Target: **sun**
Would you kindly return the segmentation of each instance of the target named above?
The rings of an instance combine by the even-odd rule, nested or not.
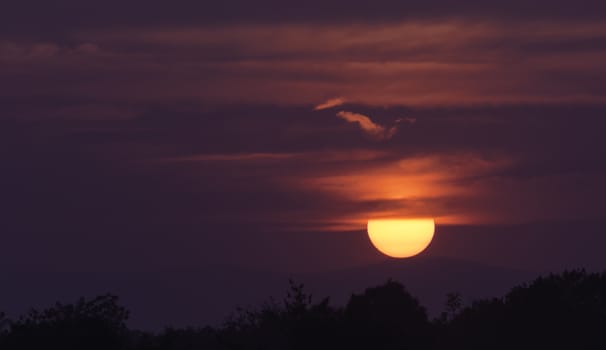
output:
[[[427,248],[433,238],[435,230],[435,221],[431,218],[420,218],[418,219],[377,219],[368,221],[368,235],[373,245],[382,253],[388,256],[396,258],[405,258],[417,255]]]

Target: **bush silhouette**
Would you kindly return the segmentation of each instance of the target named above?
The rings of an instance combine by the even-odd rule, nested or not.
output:
[[[105,295],[90,300],[80,299],[77,303],[65,305],[58,303],[53,307],[41,311],[33,310],[10,325],[10,332],[5,336],[2,344],[4,349],[122,349],[126,344],[127,327],[125,323],[128,317],[128,311],[117,304],[117,296]]]
[[[118,305],[116,296],[106,295],[89,300],[82,299],[73,304],[57,304],[41,311],[34,310],[12,322],[0,313],[0,349],[15,350],[26,349],[149,350],[238,349],[502,349],[606,349],[606,274],[587,273],[581,269],[538,278],[530,283],[515,287],[503,297],[479,300],[463,308],[460,295],[454,293],[448,294],[445,312],[431,323],[425,310],[403,285],[391,280],[381,285],[366,289],[362,294],[353,294],[344,307],[330,306],[328,297],[315,302],[302,285],[290,281],[290,287],[284,299],[280,302],[270,299],[258,308],[237,310],[221,327],[189,328],[181,329],[169,328],[157,334],[130,330],[125,326],[129,311]]]
[[[399,283],[390,280],[383,285],[367,289],[362,295],[353,295],[345,309],[345,316],[347,331],[345,336],[348,341],[347,347],[357,349],[421,349],[428,348],[430,343],[430,324],[425,310],[413,296]]]
[[[337,324],[340,312],[329,306],[329,299],[324,299],[317,303],[312,303],[312,296],[304,291],[304,285],[289,281],[291,287],[281,305],[272,299],[264,304],[259,310],[253,310],[239,309],[233,317],[228,320],[224,329],[220,334],[221,343],[228,348],[291,349],[306,349],[313,348],[317,349],[334,348]]]
[[[562,349],[606,349],[606,338],[602,335],[606,327],[606,274],[587,274],[583,269],[538,278],[528,285],[524,285],[513,288],[504,298],[480,301],[465,309],[450,323],[448,334],[448,343],[462,349],[478,349],[482,348],[503,349],[535,349],[539,348]]]
[[[5,334],[7,331],[8,333],[8,328],[10,324],[10,322],[6,317],[6,315],[2,312],[0,312],[0,336],[6,335]]]

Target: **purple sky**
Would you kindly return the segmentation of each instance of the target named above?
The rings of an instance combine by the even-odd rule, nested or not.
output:
[[[606,264],[600,249],[606,242],[601,228],[605,220],[606,80],[606,5],[601,1],[375,1],[311,0],[295,4],[277,0],[255,1],[130,1],[22,0],[4,4],[0,19],[0,264],[6,274],[28,271],[146,271],[228,265],[283,271],[323,271],[384,261],[366,239],[365,221],[374,217],[436,217],[437,234],[425,257],[443,256],[536,271],[579,266],[602,269]]]

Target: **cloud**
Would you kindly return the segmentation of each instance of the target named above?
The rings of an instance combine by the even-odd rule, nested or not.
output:
[[[401,120],[397,120],[395,125],[387,129],[383,126],[380,125],[373,122],[369,117],[362,114],[345,111],[341,111],[337,113],[338,117],[352,123],[357,123],[362,130],[374,139],[380,141],[384,140],[388,140],[394,136],[397,131],[397,123]]]
[[[397,159],[389,159],[371,164],[367,162],[353,162],[348,166],[336,168],[319,168],[315,173],[302,178],[295,178],[299,186],[307,191],[318,191],[336,196],[352,204],[348,213],[336,220],[343,223],[348,222],[353,226],[362,227],[369,217],[385,217],[430,216],[438,218],[441,223],[460,223],[479,222],[490,220],[492,214],[481,208],[469,209],[477,200],[497,197],[490,185],[497,174],[515,164],[515,160],[505,155],[493,155],[489,157],[476,153],[443,153],[430,155],[419,155]],[[453,201],[458,203],[456,207],[452,206]]]
[[[348,150],[328,150],[286,153],[272,152],[274,153],[232,153],[210,154],[200,154],[185,156],[162,158],[161,161],[174,162],[249,162],[259,166],[263,163],[271,163],[276,160],[283,164],[287,161],[296,162],[333,163],[342,162],[373,161],[384,159],[390,157],[390,153],[385,151],[370,150],[364,149],[350,149]]]
[[[58,36],[67,33],[78,33],[87,30],[98,30],[109,27],[122,28],[130,26],[147,27],[175,26],[187,27],[202,23],[208,24],[252,22],[256,23],[303,22],[309,27],[316,23],[344,23],[350,27],[357,22],[399,22],[410,19],[479,18],[491,18],[504,20],[586,19],[602,20],[606,9],[602,0],[582,0],[582,6],[570,7],[570,1],[560,0],[539,0],[531,1],[517,0],[494,2],[471,0],[450,1],[446,0],[416,0],[410,1],[380,0],[371,3],[359,0],[312,0],[295,6],[290,2],[274,0],[236,0],[225,2],[182,1],[179,6],[167,6],[163,0],[147,0],[88,2],[86,7],[76,0],[57,0],[50,2],[35,0],[22,0],[9,3],[6,9],[0,13],[0,21],[3,25],[2,35],[37,36]],[[146,16],[140,16],[141,8],[145,8]],[[38,9],[33,13],[32,8]]]
[[[343,103],[343,96],[359,105],[381,107],[405,106],[415,108],[549,104],[604,104],[606,93],[600,83],[606,76],[604,68],[606,27],[602,22],[575,22],[565,25],[558,21],[521,21],[512,27],[500,22],[470,19],[423,21],[411,20],[398,23],[359,23],[354,26],[334,23],[311,26],[294,23],[257,24],[251,23],[165,28],[131,27],[122,29],[108,28],[102,31],[81,31],[68,38],[0,38],[0,88],[5,99],[0,108],[1,117],[19,118],[24,115],[43,117],[48,113],[40,108],[47,100],[52,109],[67,108],[66,100],[78,98],[95,105],[106,104],[108,109],[125,103],[136,104],[143,109],[175,103],[220,106],[232,104],[306,106],[310,109],[331,108]],[[511,59],[520,63],[511,66]],[[31,114],[31,109],[42,110]]]
[[[31,62],[45,60],[58,57],[65,59],[71,57],[80,57],[89,58],[93,55],[103,55],[108,53],[102,51],[100,47],[94,44],[86,42],[76,45],[69,46],[67,45],[61,45],[51,42],[23,43],[12,41],[4,41],[0,40],[0,60],[5,61],[8,63],[14,62],[21,63],[25,60]]]
[[[236,154],[203,154],[197,155],[172,158],[168,159],[170,161],[254,161],[268,161],[283,160],[295,157],[297,154],[289,153],[240,153]]]
[[[416,123],[418,119],[410,117],[406,117],[404,118],[399,118],[395,121],[398,123],[405,122],[403,123],[411,124],[411,125]]]
[[[317,111],[331,108],[342,105],[347,101],[343,98],[339,97],[337,98],[330,99],[325,102],[315,106],[313,110]]]

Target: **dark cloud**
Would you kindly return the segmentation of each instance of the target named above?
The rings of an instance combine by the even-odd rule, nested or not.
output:
[[[557,18],[602,19],[605,9],[602,1],[594,0],[578,1],[573,4],[568,1],[535,1],[531,2],[519,0],[495,3],[476,0],[454,1],[446,0],[424,1],[412,1],[382,0],[377,2],[332,0],[324,1],[312,1],[296,4],[275,0],[253,1],[237,0],[208,3],[190,0],[184,0],[169,6],[163,1],[130,1],[126,3],[113,0],[100,3],[84,3],[74,0],[62,0],[50,2],[27,0],[9,2],[5,7],[0,18],[4,35],[19,35],[40,38],[64,37],[66,33],[109,27],[113,28],[139,26],[193,26],[217,23],[301,21],[307,22],[394,21],[409,19],[431,19],[449,17],[480,17],[522,19],[534,19]]]
[[[334,96],[345,96],[350,103],[377,106],[442,106],[548,104],[604,104],[604,87],[598,82],[606,73],[603,68],[604,50],[597,43],[606,36],[606,28],[598,21],[566,23],[554,20],[545,22],[522,22],[513,28],[506,22],[455,20],[429,22],[414,21],[385,24],[361,23],[351,26],[335,23],[311,27],[295,23],[226,25],[161,28],[108,28],[94,32],[78,32],[71,43],[55,41],[31,41],[15,38],[0,42],[0,82],[2,118],[133,118],[162,105],[215,105],[252,104],[314,106]]]

